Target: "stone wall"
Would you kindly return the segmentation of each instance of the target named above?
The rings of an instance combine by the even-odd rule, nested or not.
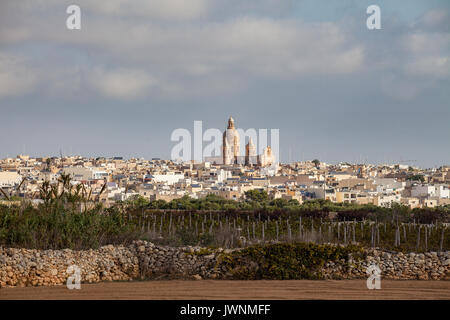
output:
[[[0,248],[0,287],[9,286],[29,286],[52,285],[65,284],[68,276],[70,276],[65,272],[70,265],[77,265],[81,270],[82,281],[90,283],[102,281],[121,280],[131,280],[136,278],[139,273],[138,259],[135,253],[134,246],[129,247],[117,246],[106,246],[97,250],[75,251],[67,249],[61,250],[34,250],[9,248],[5,249]]]
[[[404,254],[400,252],[389,252],[372,249],[368,249],[366,260],[353,260],[351,257],[347,263],[343,260],[336,262],[328,262],[325,266],[322,271],[326,278],[331,279],[340,279],[367,278],[366,270],[369,265],[376,264],[381,270],[381,277],[385,279],[404,280],[410,279],[429,280],[450,280],[450,251],[438,253],[437,252],[419,253],[420,254],[412,253]]]
[[[125,281],[141,279],[231,279],[233,274],[220,264],[222,253],[228,253],[232,251],[220,249],[214,250],[197,247],[184,247],[174,248],[154,245],[153,243],[142,241],[137,241],[129,246],[106,246],[97,250],[75,251],[67,249],[63,250],[37,250],[6,248],[0,248],[0,287],[18,286],[65,285],[68,276],[66,272],[69,265],[77,265],[81,270],[82,283],[91,283],[103,281]],[[375,262],[382,269],[381,279],[419,279],[450,280],[450,252],[417,254],[412,253],[406,254],[388,252],[370,249],[365,260],[354,260],[350,257],[348,263],[344,260],[326,263],[321,272],[326,279],[342,279],[367,278],[366,267]]]

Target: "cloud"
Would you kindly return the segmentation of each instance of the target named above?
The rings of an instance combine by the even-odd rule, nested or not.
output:
[[[225,1],[221,0],[134,0],[110,0],[106,1],[90,0],[79,0],[74,3],[68,0],[23,0],[19,1],[11,0],[3,0],[2,6],[3,12],[14,13],[28,16],[32,13],[59,12],[65,12],[63,9],[72,4],[80,6],[83,15],[85,13],[97,18],[101,17],[106,18],[134,18],[151,19],[160,22],[186,22],[202,20],[225,20],[231,17],[252,15],[255,16],[286,16],[292,13],[295,3],[291,0],[229,0]],[[7,19],[8,15],[3,15],[0,11],[0,18]]]
[[[242,17],[219,22],[213,22],[191,25],[178,25],[164,26],[154,23],[136,23],[125,21],[115,22],[100,20],[90,23],[88,27],[75,35],[68,35],[65,30],[55,31],[49,26],[46,32],[40,32],[35,36],[45,42],[76,46],[81,50],[88,48],[98,50],[118,61],[131,62],[170,76],[201,77],[211,75],[221,76],[227,73],[235,73],[238,78],[244,73],[248,76],[261,77],[281,77],[285,78],[319,74],[346,74],[360,70],[364,62],[365,56],[364,47],[347,36],[340,26],[333,23],[304,24],[298,21],[255,17]]]
[[[413,82],[407,79],[398,76],[392,73],[388,73],[381,76],[380,83],[380,89],[383,94],[396,100],[409,101],[413,99],[418,96],[423,89],[423,84]]]
[[[25,45],[31,50],[24,50],[34,61],[33,72],[39,71],[39,78],[46,78],[47,93],[57,97],[60,90],[70,94],[71,80],[77,88],[92,88],[94,92],[110,98],[135,99],[151,96],[181,99],[186,96],[223,94],[244,91],[259,81],[284,79],[293,80],[319,77],[326,80],[349,75],[356,77],[393,71],[400,78],[432,77],[441,79],[449,76],[449,34],[435,27],[431,32],[424,24],[442,24],[442,15],[437,11],[430,11],[421,18],[422,25],[403,29],[368,40],[353,30],[345,21],[306,23],[287,14],[292,7],[292,1],[282,1],[277,12],[278,0],[231,0],[227,2],[215,0],[172,0],[150,1],[138,0],[131,2],[123,0],[99,1],[80,0],[77,4],[82,8],[82,30],[73,32],[66,30],[64,4],[55,0],[48,0],[43,7],[32,2],[10,2],[9,6],[20,6],[21,10],[8,9],[9,12],[21,12],[20,24],[14,25],[15,18],[5,15],[9,22],[0,21],[0,42],[13,48]],[[60,61],[47,60],[36,53],[43,48],[64,53],[57,57]],[[75,65],[72,71],[64,71],[64,65]],[[86,69],[85,76],[81,76],[79,69]],[[35,15],[24,15],[35,10]]]
[[[0,98],[11,96],[18,96],[26,94],[34,90],[37,83],[37,78],[35,72],[25,66],[26,62],[23,58],[9,54],[0,52]]]
[[[187,21],[201,18],[207,15],[210,9],[210,1],[206,0],[150,0],[135,0],[131,1],[127,0],[112,0],[104,1],[78,0],[77,3],[82,9],[95,14],[125,17],[139,17],[148,18],[166,21]]]
[[[16,27],[12,28],[8,27],[3,27],[5,28],[0,28],[0,43],[3,44],[9,45],[11,44],[22,43],[30,38],[31,32],[25,28],[21,27]]]
[[[80,97],[80,93],[83,88],[82,86],[83,80],[83,70],[80,66],[76,65],[73,66],[69,65],[63,66],[53,67],[51,72],[47,72],[41,69],[39,71],[39,77],[46,83],[51,84],[44,87],[47,95],[53,98],[71,98]]]
[[[413,53],[426,53],[428,52],[433,53],[444,52],[447,50],[450,43],[450,33],[446,32],[417,32],[410,34],[406,35],[402,40],[407,50],[409,50]]]
[[[364,52],[363,48],[347,39],[340,27],[332,23],[322,23],[309,25],[303,24],[297,21],[287,20],[282,21],[273,19],[245,17],[233,20],[225,24],[218,25],[202,35],[205,42],[211,44],[212,48],[217,54],[213,63],[227,67],[232,70],[246,70],[257,76],[293,77],[320,74],[344,74],[356,71],[361,67],[364,61]]]
[[[415,75],[424,75],[436,77],[448,77],[450,74],[450,56],[426,56],[424,57],[416,57],[411,61],[405,65],[405,72]]]
[[[142,98],[149,94],[149,90],[157,85],[158,81],[143,70],[122,68],[112,70],[108,70],[100,68],[96,68],[89,76],[89,82],[92,86],[93,89],[108,98],[126,100],[130,100]]]
[[[425,25],[430,26],[434,26],[446,21],[447,16],[447,12],[443,10],[434,9],[436,10],[431,10],[429,11],[422,17],[422,21]]]
[[[408,35],[402,39],[403,44],[407,53],[406,58],[404,61],[404,71],[408,74],[422,76],[441,77],[448,77],[450,74],[450,57],[448,49],[450,46],[450,33],[426,32],[418,32]]]
[[[158,89],[151,92],[166,97],[179,98],[185,95],[222,93],[245,89],[255,81],[267,79],[293,79],[313,75],[335,75],[350,74],[362,69],[365,59],[365,49],[346,34],[338,24],[330,23],[305,24],[296,20],[246,16],[219,21],[213,21],[191,24],[173,24],[167,25],[162,23],[124,19],[115,20],[108,16],[97,19],[89,19],[82,23],[82,29],[78,32],[70,32],[63,27],[55,28],[58,23],[54,18],[50,18],[43,23],[41,19],[30,18],[27,31],[31,33],[31,38],[42,46],[58,46],[70,49],[68,56],[78,59],[89,54],[89,64],[84,68],[107,65],[111,68],[98,68],[96,72],[90,72],[87,85],[92,85],[96,91],[106,96],[125,99],[132,98],[140,98],[149,94],[144,90],[158,85]],[[58,73],[55,64],[50,61],[36,61],[42,64],[49,63],[46,72]],[[120,70],[121,66],[141,71],[131,73],[127,70]],[[50,84],[59,81],[53,77],[49,79]],[[120,89],[120,81],[126,81]]]

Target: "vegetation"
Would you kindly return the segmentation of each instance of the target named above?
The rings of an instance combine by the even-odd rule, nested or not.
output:
[[[132,199],[126,203],[127,207],[141,210],[156,209],[162,210],[203,211],[225,211],[229,213],[235,212],[239,212],[251,215],[259,215],[265,218],[269,217],[300,216],[319,218],[325,219],[334,213],[339,221],[355,221],[371,220],[381,222],[394,220],[397,222],[405,223],[412,222],[429,224],[439,222],[449,222],[450,206],[443,206],[435,208],[429,208],[411,209],[408,207],[394,203],[390,208],[377,206],[370,204],[362,205],[358,204],[334,203],[328,200],[319,199],[306,201],[301,204],[296,200],[292,200],[280,199],[270,200],[266,191],[254,189],[246,192],[244,201],[227,200],[214,195],[209,195],[201,199],[194,199],[187,196],[167,202],[163,200],[149,201],[139,197]]]
[[[42,249],[61,249],[65,248],[78,249],[83,249],[96,248],[102,245],[111,244],[129,243],[140,236],[135,227],[127,223],[121,214],[114,213],[100,212],[100,208],[95,208],[88,211],[78,212],[71,209],[66,209],[54,207],[45,209],[41,206],[38,209],[31,206],[19,207],[8,207],[2,206],[0,209],[0,245],[15,247],[33,248]]]
[[[135,227],[127,223],[123,215],[117,210],[104,210],[97,199],[105,189],[105,184],[102,188],[100,194],[95,197],[81,184],[73,185],[69,175],[62,174],[57,184],[51,184],[45,181],[39,191],[42,202],[36,207],[32,206],[30,202],[22,201],[20,205],[14,205],[10,206],[0,205],[0,245],[19,247],[45,249],[60,249],[64,248],[79,249],[95,248],[102,245],[124,243],[129,242],[139,237]]]
[[[104,208],[99,201],[101,193],[94,195],[82,185],[73,185],[69,177],[63,175],[57,185],[44,183],[40,189],[41,204],[34,206],[25,201],[8,205],[0,205],[0,245],[18,247],[49,249],[71,248],[76,249],[86,249],[108,244],[128,243],[133,240],[142,239],[169,245],[195,245],[230,248],[279,243],[351,244],[365,246],[375,246],[389,249],[422,251],[433,250],[445,250],[450,247],[448,229],[450,206],[409,210],[406,206],[394,205],[390,208],[383,208],[370,205],[338,204],[323,200],[311,200],[300,204],[294,200],[276,199],[272,201],[264,190],[247,191],[245,201],[238,202],[210,195],[202,199],[193,199],[187,196],[167,202],[161,200],[151,201],[138,197],[119,203],[108,209]]]
[[[418,181],[422,183],[425,181],[424,175],[418,174],[414,175],[412,175],[407,178],[407,180],[414,181]]]
[[[354,257],[359,256],[363,258],[364,254],[361,247],[351,245],[347,246],[319,245],[308,243],[295,243],[293,244],[278,244],[262,246],[253,246],[240,251],[222,255],[221,259],[222,265],[228,269],[228,272],[232,274],[234,279],[253,280],[267,279],[280,280],[303,279],[320,279],[324,277],[320,271],[326,262],[343,260],[347,261],[350,253]]]

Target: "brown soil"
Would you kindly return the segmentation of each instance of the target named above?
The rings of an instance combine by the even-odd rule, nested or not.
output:
[[[192,281],[170,280],[168,281],[117,282],[93,284],[82,284],[80,290],[69,290],[65,286],[43,287],[7,288],[0,289],[0,299],[172,299],[193,299],[197,300],[214,299],[254,299],[258,300],[271,299],[405,299],[443,299],[450,300],[450,281],[401,281],[381,280],[381,290],[367,290],[366,280],[342,280],[332,281],[296,280],[274,281],[276,280],[242,281],[208,280]]]

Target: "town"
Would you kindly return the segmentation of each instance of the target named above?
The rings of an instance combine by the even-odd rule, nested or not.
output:
[[[247,191],[255,189],[266,191],[270,199],[281,199],[301,204],[305,201],[313,199],[324,199],[334,203],[367,204],[383,207],[390,207],[395,203],[413,208],[445,206],[450,204],[450,166],[430,169],[421,169],[406,164],[378,165],[342,163],[338,164],[329,164],[316,160],[281,164],[271,164],[270,168],[256,164],[221,164],[193,161],[178,163],[170,160],[154,159],[125,159],[121,157],[105,158],[87,158],[79,156],[61,157],[33,157],[21,154],[15,158],[0,159],[0,202],[6,204],[26,199],[37,205],[41,200],[38,192],[44,182],[56,183],[61,175],[70,175],[72,184],[81,185],[95,198],[105,206],[108,207],[119,201],[126,201],[140,196],[149,201],[160,200],[169,201],[186,196],[196,199],[203,198],[208,195],[213,195],[230,200],[243,201]]]

